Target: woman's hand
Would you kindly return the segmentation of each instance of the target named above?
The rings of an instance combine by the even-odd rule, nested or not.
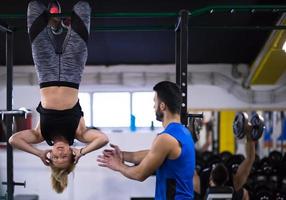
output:
[[[39,150],[39,156],[42,161],[42,162],[45,164],[43,165],[50,166],[51,161],[49,157],[48,158],[48,154],[52,151],[50,150]]]
[[[75,159],[74,163],[76,164],[79,160],[84,154],[81,153],[81,150],[83,149],[72,148],[73,153],[74,157],[74,161]]]

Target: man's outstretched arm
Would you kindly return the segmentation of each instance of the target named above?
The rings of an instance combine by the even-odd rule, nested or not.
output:
[[[129,162],[137,165],[145,158],[149,151],[150,150],[140,150],[142,151],[130,152],[122,151],[122,155],[123,161]]]
[[[120,152],[111,153],[99,156],[98,158],[99,166],[106,167],[119,172],[127,178],[136,180],[140,181],[144,181],[148,177],[153,174],[155,170],[159,168],[170,153],[175,143],[175,139],[170,136],[166,134],[162,134],[157,136],[154,141],[150,150],[140,163],[139,165],[133,166],[129,166],[123,163],[123,162]]]

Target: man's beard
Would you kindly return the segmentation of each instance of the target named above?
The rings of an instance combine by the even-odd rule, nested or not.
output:
[[[161,123],[164,117],[164,113],[160,111],[159,110],[158,108],[156,111],[156,120],[160,121]]]

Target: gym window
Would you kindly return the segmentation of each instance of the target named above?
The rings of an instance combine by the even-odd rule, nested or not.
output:
[[[154,127],[162,127],[161,123],[156,120],[154,109],[154,92],[97,92],[93,93],[79,93],[79,97],[82,109],[84,113],[86,125],[91,126],[102,128],[129,128],[131,124],[131,112],[135,119],[135,123],[137,128],[145,128],[149,129],[152,125],[152,123]]]
[[[131,112],[130,105],[130,93],[128,92],[115,92],[105,93],[101,92],[103,93],[94,93],[93,96],[93,106],[92,110],[93,116],[93,126],[98,127],[129,127],[130,123],[130,116]]]
[[[152,122],[153,124],[153,126],[156,127],[160,127],[161,125],[161,123],[156,120],[155,112],[154,107],[154,92],[135,92],[133,93],[132,94],[132,113],[135,117],[136,121],[136,126],[139,127],[151,127]]]
[[[84,117],[86,125],[87,126],[92,126],[91,119],[91,95],[88,93],[79,93],[79,97],[81,108],[82,106],[82,110],[84,113]]]

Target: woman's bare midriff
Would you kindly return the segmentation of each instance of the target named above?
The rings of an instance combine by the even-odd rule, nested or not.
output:
[[[78,89],[76,89],[68,87],[50,86],[52,87],[47,87],[40,89],[41,101],[42,106],[47,109],[63,110],[72,108],[77,102],[78,100]]]

